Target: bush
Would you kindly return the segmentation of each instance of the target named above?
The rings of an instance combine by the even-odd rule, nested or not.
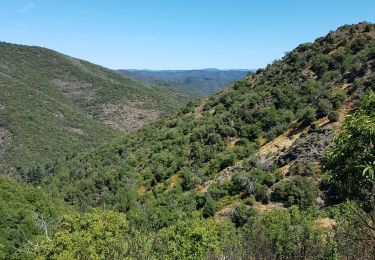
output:
[[[328,99],[322,99],[318,101],[317,113],[319,117],[324,116],[326,116],[332,109],[332,105]]]
[[[262,185],[258,184],[256,187],[255,192],[255,199],[260,202],[264,204],[268,204],[270,200],[270,196],[268,187],[266,185]]]
[[[249,140],[253,140],[257,139],[262,132],[262,129],[260,125],[258,124],[247,124],[242,127],[242,133],[241,131],[242,136],[249,139]]]
[[[328,119],[332,122],[337,122],[339,120],[339,116],[340,116],[338,111],[332,111],[330,112],[329,112],[327,116],[328,116]]]
[[[319,166],[310,161],[306,160],[307,161],[297,161],[291,165],[290,169],[289,170],[290,175],[291,175],[311,176],[319,172]]]
[[[77,213],[64,216],[59,224],[57,231],[51,239],[46,239],[36,251],[38,257],[48,256],[54,259],[90,259],[109,258],[120,259],[124,257],[124,253],[127,246],[124,236],[128,230],[128,223],[124,214],[118,213],[111,211],[104,211],[96,209],[89,213],[85,213],[82,217]]]
[[[337,259],[337,253],[333,250],[328,250],[327,245],[326,238],[317,227],[311,214],[307,214],[299,211],[297,207],[292,207],[288,209],[275,209],[262,215],[250,222],[244,227],[245,235],[245,241],[250,259]]]
[[[293,180],[284,181],[276,185],[272,194],[272,200],[277,201],[281,201],[285,203],[289,206],[294,205],[298,205],[302,209],[306,209],[311,206],[315,205],[316,199],[318,195],[318,189],[316,185],[309,179],[305,177],[298,177]]]
[[[227,191],[222,185],[218,184],[213,184],[209,186],[208,191],[208,192],[212,199],[217,200],[218,200],[223,197],[227,195],[228,193]]]
[[[322,76],[328,69],[329,58],[325,55],[318,55],[314,61],[313,60],[312,68],[318,76],[320,79]]]
[[[342,89],[337,89],[331,93],[330,100],[332,103],[334,109],[336,109],[340,108],[347,98],[347,96],[344,90]]]
[[[256,181],[253,175],[252,175],[248,172],[244,171],[240,171],[240,172],[235,173],[231,179],[230,188],[230,194],[234,195],[239,193],[244,192],[245,195],[249,195],[254,193],[256,182]]]
[[[201,181],[201,179],[197,176],[195,175],[187,169],[184,169],[184,172],[182,178],[181,186],[185,191],[188,190],[194,189]]]
[[[214,216],[218,209],[218,205],[217,202],[210,198],[209,197],[206,201],[205,205],[203,209],[203,217],[207,218],[210,217]]]
[[[304,112],[302,118],[302,124],[306,126],[310,125],[312,123],[316,120],[316,111],[315,109],[311,107],[307,107]]]
[[[243,226],[251,220],[251,218],[257,215],[257,211],[255,209],[245,205],[242,204],[237,207],[236,208],[233,213],[231,218],[232,222],[237,226],[235,227],[241,227]]]

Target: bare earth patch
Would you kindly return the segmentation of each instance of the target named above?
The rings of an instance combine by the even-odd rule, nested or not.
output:
[[[212,179],[208,180],[204,182],[196,188],[196,191],[200,192],[205,193],[208,191],[209,186],[215,183],[222,183],[228,180],[230,180],[236,171],[237,170],[241,168],[243,164],[243,161],[241,160],[236,162],[235,165],[230,166],[226,168],[221,171]]]
[[[94,99],[96,94],[92,87],[92,84],[84,82],[75,81],[58,79],[55,79],[51,81],[57,87],[68,95],[72,97],[87,101],[90,101]]]
[[[204,98],[201,102],[194,110],[194,114],[195,118],[201,118],[203,115],[203,111],[206,104],[209,98]]]
[[[139,104],[133,103],[127,103],[125,104],[107,104],[103,105],[102,114],[101,120],[106,124],[112,127],[124,132],[128,132],[134,130],[143,126],[152,121],[156,120],[160,115],[157,111],[150,109],[139,108]]]
[[[240,202],[236,201],[235,202],[226,206],[220,210],[215,214],[215,218],[218,219],[229,219],[231,218],[234,211],[237,206],[240,205]]]
[[[54,115],[56,118],[63,119],[64,118],[64,114],[60,111],[58,109],[58,111],[54,113]]]
[[[11,139],[11,133],[5,127],[1,126],[0,127],[0,154],[4,153],[7,147],[10,143]]]
[[[80,134],[81,135],[85,135],[85,133],[83,129],[72,127],[71,126],[68,130],[74,133]]]
[[[275,158],[279,152],[288,148],[292,146],[295,141],[299,138],[302,132],[302,131],[306,131],[306,128],[301,131],[296,131],[296,121],[287,131],[273,140],[267,143],[266,143],[259,149],[258,154],[261,159],[262,162],[267,162],[276,160],[275,159]]]

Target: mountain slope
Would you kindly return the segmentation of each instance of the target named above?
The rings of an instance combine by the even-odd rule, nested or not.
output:
[[[67,154],[90,147],[118,135],[118,132],[103,124],[103,123],[123,131],[129,131],[139,127],[159,117],[177,109],[190,100],[191,96],[182,92],[172,91],[162,87],[143,85],[108,69],[43,48],[4,43],[0,43],[0,170],[12,168],[12,173],[19,166],[29,167],[35,164],[50,162]]]
[[[229,70],[207,69],[203,69],[201,70],[119,70],[119,72],[133,79],[146,83],[156,84],[195,93],[201,96],[207,96],[223,89],[232,83],[245,77],[251,70]]]
[[[157,229],[167,226],[179,219],[190,218],[197,215],[207,216],[228,217],[237,205],[245,202],[262,212],[272,208],[296,205],[302,209],[324,202],[324,194],[318,188],[322,176],[320,163],[335,131],[341,127],[343,117],[355,108],[360,96],[375,85],[375,26],[371,24],[359,24],[350,26],[344,26],[324,37],[318,38],[314,43],[302,44],[278,61],[234,84],[197,105],[185,108],[183,114],[156,122],[137,131],[106,144],[94,151],[73,158],[50,173],[53,177],[45,182],[46,187],[58,185],[67,202],[76,203],[79,196],[81,207],[106,205],[127,213],[135,222],[144,221],[150,226]]]

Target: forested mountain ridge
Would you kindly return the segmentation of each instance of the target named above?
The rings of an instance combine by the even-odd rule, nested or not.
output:
[[[373,147],[375,140],[375,25],[367,23],[343,26],[312,43],[302,44],[279,60],[237,82],[220,92],[184,108],[179,114],[158,120],[131,133],[115,138],[91,151],[80,153],[52,167],[42,167],[37,175],[24,171],[25,180],[46,190],[55,198],[61,198],[78,212],[63,216],[50,237],[31,249],[31,256],[70,259],[83,257],[121,259],[335,259],[342,257],[368,259],[375,254],[374,215],[375,153]],[[11,249],[6,248],[5,255],[12,255]]]
[[[129,131],[137,128],[164,115],[180,108],[190,100],[191,95],[157,86],[143,85],[108,69],[43,48],[4,43],[0,44],[0,171],[7,170],[11,167],[13,172],[18,166],[29,167],[33,165],[49,162],[83,148],[91,147],[103,141],[115,137],[119,132],[109,127],[125,131]]]
[[[138,80],[142,82],[160,85],[191,92],[201,96],[206,96],[217,92],[228,86],[230,84],[245,77],[248,73],[254,70],[236,70],[202,69],[200,70],[117,70],[121,73],[135,80]]]

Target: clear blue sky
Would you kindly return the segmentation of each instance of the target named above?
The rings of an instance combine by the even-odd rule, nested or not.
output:
[[[289,51],[302,42],[310,42],[343,24],[357,23],[365,20],[371,22],[375,22],[375,0],[312,0],[308,1],[288,0],[261,1],[241,0],[115,0],[100,1],[58,0],[0,0],[0,41],[42,46],[49,48],[111,68],[183,69],[202,68],[255,68],[262,67],[283,55],[284,51]]]

